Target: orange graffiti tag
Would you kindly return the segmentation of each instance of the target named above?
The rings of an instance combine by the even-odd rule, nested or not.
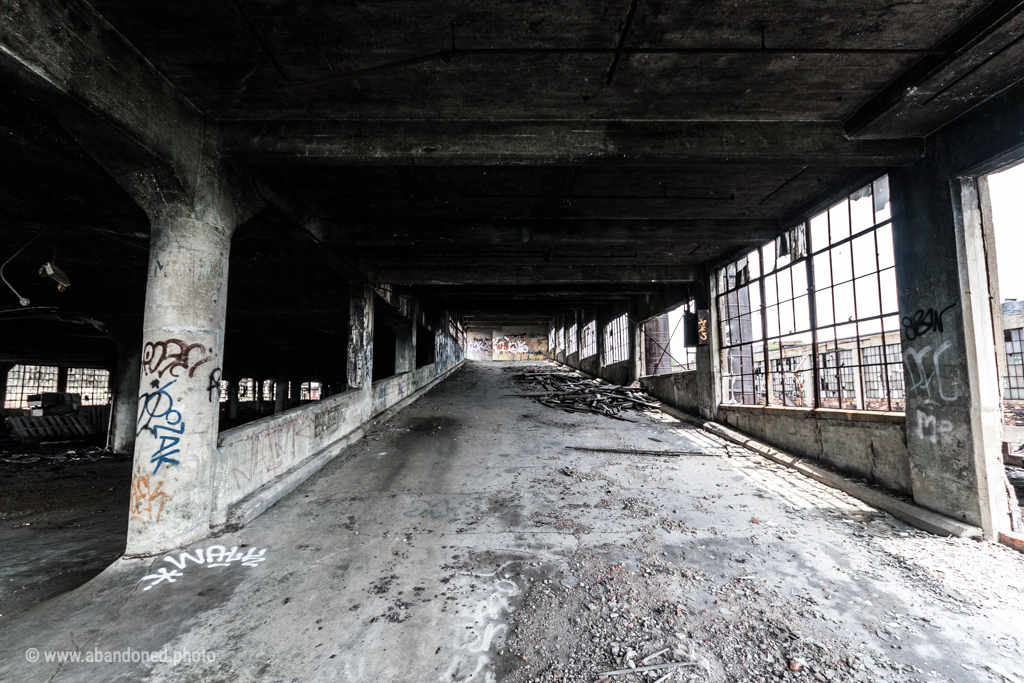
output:
[[[157,482],[155,489],[151,486],[149,474],[143,474],[140,469],[133,477],[131,490],[130,513],[130,519],[137,520],[145,525],[149,522],[158,523],[163,509],[168,499],[168,494],[162,491],[163,481]],[[154,518],[154,504],[158,500],[160,506],[156,509]]]

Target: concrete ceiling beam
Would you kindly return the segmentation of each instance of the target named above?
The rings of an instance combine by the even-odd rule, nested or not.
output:
[[[839,165],[890,167],[910,164],[924,156],[923,139],[853,140],[846,137],[841,122],[811,121],[563,120],[416,120],[366,121],[327,120],[221,121],[218,127],[218,148],[226,157],[245,163],[292,162],[296,163],[390,165],[515,165],[674,164],[703,162],[826,163]]]
[[[408,286],[421,285],[502,285],[510,288],[520,285],[574,283],[655,283],[696,282],[704,270],[690,266],[639,265],[606,267],[561,265],[551,266],[524,265],[447,267],[418,266],[414,265],[389,266],[373,264],[365,267],[372,281]]]

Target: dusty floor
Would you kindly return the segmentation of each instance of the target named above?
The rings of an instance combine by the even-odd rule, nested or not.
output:
[[[1013,681],[1024,676],[1018,632],[1023,625],[1024,556],[996,544],[938,538],[915,530],[859,502],[658,413],[635,424],[548,409],[526,398],[503,397],[521,391],[501,364],[468,364],[377,433],[355,445],[246,528],[162,559],[120,561],[88,584],[0,624],[0,681],[597,681],[605,671],[670,663],[678,666],[611,678],[618,681],[824,681]],[[729,455],[672,459],[576,452],[563,447],[594,445],[694,449]],[[166,651],[168,662],[92,664],[86,657],[127,651]],[[44,660],[58,650],[84,660],[61,664]],[[199,661],[172,661],[186,652]]]
[[[4,551],[0,556],[0,626],[16,615],[46,600],[82,585],[101,572],[125,551],[132,458],[103,453],[98,447],[80,444],[27,445],[5,442],[0,445],[0,546]]]

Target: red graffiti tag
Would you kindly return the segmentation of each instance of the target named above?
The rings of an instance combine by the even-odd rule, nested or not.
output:
[[[187,345],[184,341],[177,339],[168,339],[163,341],[147,342],[144,347],[142,357],[142,365],[144,374],[155,374],[162,378],[166,372],[172,377],[180,377],[180,369],[188,369],[189,377],[193,377],[197,368],[212,359],[211,355],[200,358],[194,362],[189,361],[191,353],[198,350],[198,355],[205,353],[207,348],[202,344],[196,343]]]

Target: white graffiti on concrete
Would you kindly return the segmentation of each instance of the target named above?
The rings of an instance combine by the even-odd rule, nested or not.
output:
[[[463,619],[459,626],[455,643],[456,656],[439,680],[447,682],[457,680],[463,683],[496,683],[490,651],[495,642],[500,639],[507,627],[502,616],[512,610],[509,599],[519,593],[519,589],[513,581],[500,577],[504,565],[491,575],[466,574],[475,578],[489,576],[494,578],[489,585],[484,587],[484,596]]]
[[[489,353],[492,349],[492,341],[485,339],[471,339],[468,344],[468,351],[476,353]]]
[[[931,443],[935,444],[946,435],[953,431],[953,426],[951,422],[947,420],[939,420],[935,417],[923,411],[918,410],[915,415],[915,419],[912,421],[911,434],[922,440],[926,440]]]
[[[943,380],[940,358],[952,345],[950,341],[946,341],[932,353],[932,346],[927,346],[920,350],[909,348],[904,351],[904,362],[907,372],[908,393],[915,392],[925,397],[924,404],[940,405],[933,396],[933,388],[937,397],[946,403],[958,400],[958,388],[955,378],[949,386]]]
[[[178,555],[177,559],[169,555],[163,559],[177,568],[172,570],[162,567],[157,569],[155,574],[150,574],[143,577],[139,581],[152,581],[142,589],[146,591],[161,583],[175,583],[177,579],[183,576],[183,572],[177,570],[184,570],[189,562],[198,565],[204,565],[208,568],[233,566],[237,562],[240,566],[255,567],[266,560],[265,556],[267,549],[258,550],[250,549],[243,554],[236,545],[229,549],[222,545],[211,545],[205,549],[199,548],[190,552],[184,552]]]
[[[499,353],[520,354],[529,354],[529,349],[528,344],[524,341],[520,339],[511,339],[506,336],[501,339],[493,341],[493,350]]]

